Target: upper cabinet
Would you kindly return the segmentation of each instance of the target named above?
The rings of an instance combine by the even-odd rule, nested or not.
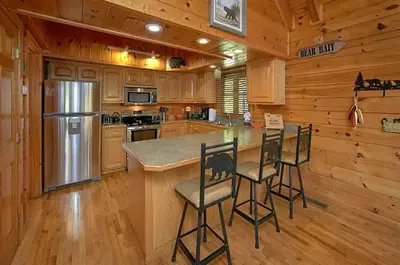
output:
[[[182,75],[182,101],[185,102],[195,102],[195,98],[196,80],[196,75],[192,74]]]
[[[50,73],[50,79],[55,80],[62,80],[75,81],[77,76],[76,71],[76,64],[67,62],[57,61],[52,61],[51,60],[49,69]]]
[[[285,62],[279,59],[264,59],[247,62],[247,89],[248,101],[250,104],[269,105],[281,105],[285,104]]]
[[[216,103],[216,84],[215,79],[212,72],[206,72],[198,74],[197,75],[197,83],[195,95],[196,102],[207,103]]]
[[[157,74],[156,77],[156,85],[158,93],[157,96],[157,101],[160,102],[169,102],[171,101],[170,90],[170,77],[166,74]]]
[[[129,85],[146,86],[155,86],[156,82],[156,77],[155,72],[151,71],[147,71],[135,69],[126,69],[124,70],[125,74],[125,84]]]
[[[169,82],[170,100],[172,102],[181,102],[182,100],[182,87],[183,81],[182,83],[182,78],[180,78],[180,75],[176,74],[171,74],[169,77]]]
[[[102,96],[103,94],[102,101],[104,103],[123,103],[124,98],[123,97],[123,71],[121,68],[117,68],[113,67],[114,68],[103,68]]]
[[[78,73],[78,81],[93,82],[99,82],[100,80],[100,69],[98,66],[86,65],[78,65],[77,69]]]

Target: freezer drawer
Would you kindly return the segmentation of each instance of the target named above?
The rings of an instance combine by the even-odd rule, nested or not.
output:
[[[44,192],[54,188],[70,184],[99,178],[101,173],[100,170],[100,118],[97,114],[92,116],[70,116],[72,117],[59,116],[44,118],[43,122],[44,126],[43,150],[44,156]]]

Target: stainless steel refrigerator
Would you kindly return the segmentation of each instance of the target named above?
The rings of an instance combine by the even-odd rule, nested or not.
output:
[[[44,101],[43,112],[43,175],[44,191],[46,192],[50,190],[77,183],[100,179],[100,87],[98,83],[81,82],[59,81],[46,80],[44,84],[43,95]]]

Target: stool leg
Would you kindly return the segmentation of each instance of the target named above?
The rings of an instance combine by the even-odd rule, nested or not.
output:
[[[228,263],[228,265],[231,265],[232,263],[231,258],[230,251],[229,247],[227,234],[225,224],[223,212],[222,205],[221,203],[218,203],[219,213],[221,221],[221,226],[223,234],[224,239],[224,243],[226,248]]]
[[[257,202],[257,194],[256,187],[257,183],[256,182],[252,182],[253,189],[254,203],[254,213],[255,219],[254,217],[255,223],[255,248],[258,249],[259,247],[259,238],[258,234],[259,226],[258,219]]]
[[[284,169],[284,164],[282,164],[281,169],[280,176],[279,187],[279,191],[278,189],[280,195],[281,193],[282,182]]]
[[[201,238],[201,232],[202,218],[202,214],[199,210],[198,212],[197,225],[197,236],[196,253],[196,263],[194,264],[199,265],[200,263],[200,256]]]
[[[204,211],[204,217],[203,215],[204,219],[204,231],[203,242],[207,242],[207,234],[206,230],[207,231],[206,227],[207,221],[207,210]]]
[[[176,260],[176,256],[178,248],[178,243],[180,239],[181,234],[184,222],[187,209],[188,203],[189,202],[185,202],[185,203],[179,227],[177,236],[176,241],[173,252],[172,258],[172,262],[175,262]]]
[[[293,192],[292,187],[293,189],[292,176],[292,166],[289,166],[289,196],[290,212],[290,219],[293,219]]]
[[[242,177],[239,176],[239,180],[237,189],[235,193],[235,196],[233,205],[229,221],[228,225],[231,226],[232,226],[234,212],[236,208],[238,196],[241,183]]]
[[[266,188],[266,194],[264,200],[264,204],[267,205],[269,195],[268,194],[269,190],[268,185],[268,181],[265,182],[267,190]]]
[[[253,200],[252,202],[253,198],[253,186],[251,180],[250,182],[250,207],[249,214],[252,215],[253,213]]]
[[[301,190],[301,194],[303,202],[303,208],[307,208],[307,206],[305,196],[304,189],[303,185],[301,172],[300,167],[298,164],[297,168],[299,180]]]
[[[273,183],[273,179],[272,177],[269,183],[269,185],[267,181],[266,180],[267,186],[267,194],[269,198],[271,206],[271,207],[273,214],[276,227],[276,231],[279,232],[280,232],[280,229],[276,213],[274,206],[272,195],[270,191],[271,191],[272,183]]]

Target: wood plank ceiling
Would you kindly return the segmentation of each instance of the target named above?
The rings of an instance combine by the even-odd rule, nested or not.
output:
[[[169,22],[167,19],[155,18],[147,14],[124,8],[103,0],[61,0],[57,1],[51,0],[3,0],[9,9],[14,10],[18,13],[56,22],[79,27],[85,27],[94,30],[106,30],[110,33],[115,32],[127,34],[135,39],[144,40],[169,47],[178,48],[226,59],[229,57],[234,57],[225,61],[221,66],[230,66],[239,65],[245,62],[249,59],[266,57],[271,55],[258,50],[250,49],[245,45],[198,31],[176,24]],[[248,1],[248,9],[255,10],[258,17],[267,16],[274,23],[283,27],[286,22],[284,23],[275,3],[276,0],[256,0],[252,1]],[[190,12],[198,9],[200,13],[209,12],[206,10],[202,10],[208,7],[207,1],[186,1],[186,5],[191,7]],[[154,33],[148,32],[145,28],[145,24],[155,22],[161,25],[164,30],[160,33]],[[200,45],[195,41],[202,37],[208,38],[211,43],[204,45]],[[227,56],[226,54],[235,49],[243,50],[243,53],[233,56]],[[285,17],[289,16],[286,9]],[[168,1],[160,0],[160,2],[170,2]]]

